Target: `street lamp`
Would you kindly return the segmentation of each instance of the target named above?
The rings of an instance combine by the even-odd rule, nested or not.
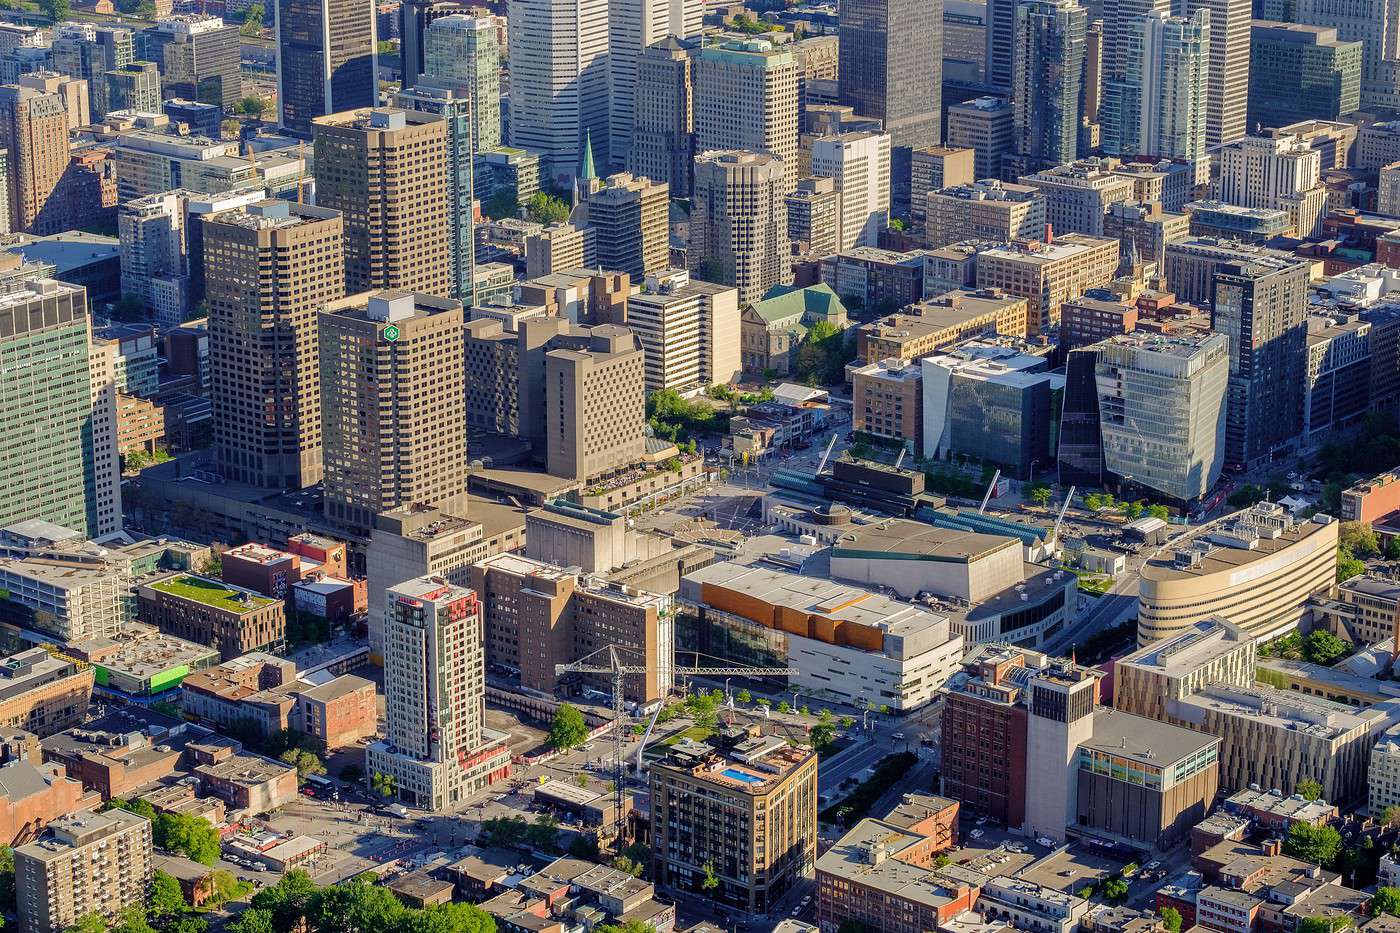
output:
[[[1034,485],[1034,470],[1040,461],[1037,459],[1033,459],[1030,464],[1029,471],[1028,484]]]
[[[730,693],[730,677],[726,677],[724,680],[724,691],[727,702],[733,702]]]

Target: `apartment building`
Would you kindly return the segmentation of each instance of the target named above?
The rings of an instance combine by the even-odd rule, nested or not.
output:
[[[18,847],[14,853],[17,909],[22,929],[36,933],[60,933],[91,912],[113,921],[127,905],[144,903],[152,873],[153,846],[150,820],[116,808],[99,813],[79,813],[52,821],[40,840]]]
[[[69,164],[68,118],[64,100],[59,94],[17,85],[2,85],[0,89],[0,144],[7,152],[6,168],[10,231],[46,235],[62,232],[67,208],[52,196]]]
[[[840,199],[833,178],[813,177],[800,180],[797,189],[785,198],[787,215],[788,237],[800,252],[808,255],[821,256],[838,251],[839,240],[838,221],[840,209]]]
[[[955,148],[939,146],[933,146],[913,150],[910,156],[910,214],[916,228],[924,223],[926,216],[926,197],[928,193],[946,188],[972,183],[978,177],[975,173],[975,150],[968,148]]]
[[[888,359],[867,364],[851,371],[854,429],[897,442],[916,451],[923,450],[923,405],[922,372],[917,361]]]
[[[1031,336],[1052,333],[1058,329],[1060,305],[1067,299],[1078,297],[1091,288],[1104,285],[1111,281],[1118,267],[1120,247],[1118,240],[1080,234],[1069,234],[1049,242],[1019,242],[992,248],[979,254],[976,271],[978,288],[998,288],[1009,295],[1026,298],[1028,302],[1027,334]]]
[[[181,574],[139,586],[137,590],[138,614],[141,620],[167,633],[196,643],[218,648],[223,659],[228,660],[257,650],[280,647],[285,641],[286,609],[284,600],[267,598],[248,590],[192,574]]]
[[[640,292],[628,297],[627,326],[637,337],[646,356],[646,391],[661,389],[686,391],[718,384],[727,384],[739,376],[740,313],[737,288],[692,280],[685,270],[667,269],[647,277]]]
[[[814,176],[833,178],[838,195],[839,249],[847,249],[857,245],[878,246],[880,233],[888,226],[891,194],[890,167],[890,137],[885,133],[853,132],[820,137],[813,141],[811,155],[811,171]]]
[[[984,240],[998,243],[1039,238],[1046,232],[1046,201],[1036,187],[988,179],[931,190],[922,198],[926,214],[925,239],[934,248],[970,240]]]
[[[791,188],[784,179],[785,163],[764,151],[706,151],[696,157],[690,247],[687,253],[687,266],[702,279],[739,288],[740,301],[746,305],[761,300],[773,286],[791,281],[790,244],[787,238],[786,195]],[[725,108],[736,109],[731,100]]]

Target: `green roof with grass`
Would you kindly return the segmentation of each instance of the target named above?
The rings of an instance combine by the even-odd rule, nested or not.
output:
[[[191,575],[180,575],[150,584],[151,590],[199,602],[220,610],[241,614],[271,606],[276,600],[255,594],[250,591],[230,586],[221,582]]]

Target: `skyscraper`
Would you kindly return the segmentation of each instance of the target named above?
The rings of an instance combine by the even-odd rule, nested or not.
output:
[[[612,167],[619,168],[626,164],[635,118],[637,96],[645,92],[639,73],[639,58],[648,47],[668,37],[683,39],[700,35],[704,10],[703,0],[613,0],[609,5],[609,65],[611,96],[609,149]]]
[[[1400,0],[1297,0],[1292,19],[1298,23],[1335,28],[1342,41],[1361,41],[1363,46],[1361,105],[1370,108],[1395,109],[1400,106]]]
[[[609,165],[609,0],[516,0],[510,4],[508,24],[511,92],[510,145],[540,153],[542,180],[561,190],[571,190],[583,159],[585,143],[591,143],[595,161]]]
[[[1086,10],[1075,0],[1027,0],[1017,7],[1014,54],[1014,142],[1016,153],[1023,160],[1022,169],[1030,171],[1072,162],[1076,159],[1080,119],[1081,88],[1087,21]]]
[[[278,95],[281,125],[296,135],[310,137],[315,117],[378,104],[376,9],[372,0],[275,0]]]
[[[183,15],[161,19],[138,36],[140,56],[161,66],[164,97],[199,101],[231,110],[241,97],[240,58],[240,33],[238,25],[224,22],[220,17],[207,15]]]
[[[270,200],[206,217],[202,226],[215,446],[221,473],[233,481],[273,488],[298,489],[320,481],[322,471],[319,360],[316,342],[317,315],[326,304],[344,296],[342,217],[337,211]]]
[[[132,61],[107,72],[105,76],[104,112],[124,110],[146,113],[159,113],[162,100],[159,69],[155,63],[147,61]]]
[[[1251,53],[1248,127],[1278,128],[1306,119],[1335,121],[1359,108],[1363,49],[1363,42],[1339,40],[1335,28],[1255,20],[1251,29]]]
[[[468,305],[475,303],[473,278],[474,274],[474,148],[472,141],[473,112],[471,108],[472,87],[427,75],[421,77],[412,87],[398,93],[394,101],[399,108],[437,115],[443,119],[446,131],[447,217],[449,232],[450,282],[449,295]]]
[[[475,592],[432,575],[403,582],[387,589],[384,632],[384,689],[386,705],[386,735],[367,749],[366,768],[394,777],[396,798],[411,805],[434,811],[451,808],[491,782],[509,774],[510,752],[501,735],[485,728],[485,660],[481,604]]]
[[[812,176],[833,178],[839,195],[839,226],[838,249],[844,250],[854,246],[879,246],[879,233],[889,224],[891,192],[891,137],[883,133],[845,133],[817,138],[812,146]]]
[[[700,279],[737,287],[741,306],[760,300],[772,286],[790,281],[790,275],[783,163],[770,154],[733,150],[704,153],[696,157],[688,265]]]
[[[695,149],[694,116],[694,60],[697,47],[692,43],[683,44],[674,37],[667,37],[643,50],[637,61],[637,91],[634,103],[632,136],[627,158],[627,168],[632,174],[668,183],[673,197],[689,197]]]
[[[708,46],[700,51],[696,65],[695,104],[696,152],[740,149],[767,153],[781,161],[783,176],[783,195],[795,189],[798,178],[797,63],[792,51],[776,48],[768,40],[756,39]]]
[[[89,354],[90,327],[85,289],[48,279],[8,286],[0,297],[0,405],[7,428],[0,455],[0,480],[9,494],[0,509],[0,523],[7,525],[23,520],[43,518],[92,537],[118,529],[121,522],[120,494],[100,468],[103,456],[94,427],[99,401],[93,394]]]
[[[1253,6],[1251,0],[1185,0],[1181,13],[1189,17],[1201,10],[1209,12],[1210,44],[1210,59],[1207,98],[1206,142],[1209,147],[1228,144],[1246,135],[1246,120],[1249,85],[1250,33]]]
[[[123,67],[134,59],[134,45],[132,31],[123,27],[98,26],[88,23],[65,22],[55,25],[51,52],[54,71],[88,81],[91,118],[95,121],[100,120],[106,113],[105,72]]]
[[[488,18],[451,14],[433,19],[424,34],[424,61],[422,74],[470,89],[471,137],[472,154],[501,146],[501,126],[500,51],[495,23]]]
[[[669,190],[665,184],[623,173],[610,176],[602,186],[595,184],[583,195],[581,216],[592,228],[597,263],[602,267],[628,273],[634,283],[640,283],[646,275],[667,268],[669,264]]]
[[[841,0],[839,7],[839,90],[841,103],[853,107],[858,115],[880,119],[892,147],[892,188],[895,203],[907,208],[909,200],[910,152],[941,143],[941,104],[943,48],[943,0]]]
[[[344,215],[346,294],[372,290],[415,291],[445,297],[452,293],[448,213],[448,167],[447,124],[441,116],[396,108],[378,108],[350,111],[316,118],[313,122],[318,203]]]
[[[1014,58],[1017,0],[986,0],[985,52],[985,83],[1004,93],[1010,93],[1014,79]]]
[[[325,513],[329,520],[358,534],[369,535],[377,513],[417,505],[434,505],[451,514],[463,514],[466,492],[466,433],[462,305],[458,301],[402,292],[381,292],[333,301],[319,316],[319,332]]]
[[[1188,19],[1159,12],[1138,16],[1117,30],[1124,62],[1122,74],[1104,82],[1102,110],[1102,147],[1105,154],[1127,158],[1146,156],[1184,161],[1195,165],[1205,158],[1210,37],[1209,13],[1200,9]]]
[[[8,152],[7,179],[10,231],[44,235],[61,232],[67,210],[52,197],[69,163],[67,111],[60,95],[14,85],[2,85],[0,89],[0,147]]]
[[[1309,273],[1308,263],[1285,258],[1259,257],[1219,268],[1214,277],[1212,329],[1229,337],[1230,363],[1225,442],[1225,462],[1251,468],[1267,462],[1277,450],[1298,446],[1302,426],[1307,358],[1307,297]]]
[[[549,474],[584,481],[639,462],[645,452],[645,354],[631,330],[618,325],[599,325],[588,332],[586,347],[552,349],[544,354],[544,451]]]

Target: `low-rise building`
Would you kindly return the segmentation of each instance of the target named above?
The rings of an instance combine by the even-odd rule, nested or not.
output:
[[[1082,295],[1088,289],[1108,284],[1112,279],[1121,261],[1119,240],[1082,234],[1069,234],[1050,241],[1020,241],[982,251],[977,258],[977,284],[979,288],[991,287],[1028,300],[1027,332],[1031,335],[1048,335],[1057,331],[1062,302]]]
[[[923,256],[919,251],[905,253],[868,246],[857,246],[821,259],[819,268],[820,280],[844,300],[857,300],[864,308],[891,311],[921,299],[922,293]]]
[[[616,869],[573,857],[564,857],[554,861],[478,905],[493,917],[500,929],[514,931],[554,930],[563,929],[583,919],[596,923],[608,922],[620,926],[631,922],[661,931],[674,929],[676,909],[674,905],[657,900],[653,884]]]
[[[182,574],[139,586],[137,592],[139,618],[165,632],[201,644],[217,647],[225,661],[250,652],[281,646],[285,642],[286,609],[284,601],[263,596],[250,590],[192,574]]]
[[[916,361],[890,359],[850,369],[852,389],[852,425],[854,429],[917,451],[923,448],[923,411],[922,370]]]
[[[1027,300],[1005,294],[995,289],[957,289],[913,304],[899,312],[860,326],[856,331],[857,359],[869,364],[889,359],[912,361],[973,338],[995,335],[1020,338],[1026,335]]]
[[[1322,800],[1308,800],[1300,794],[1286,795],[1269,790],[1257,790],[1248,788],[1237,792],[1226,799],[1222,805],[1225,811],[1247,818],[1261,829],[1273,835],[1286,836],[1293,825],[1302,824],[1317,827],[1325,825],[1338,817],[1339,812],[1337,807]]]
[[[846,309],[834,291],[824,283],[801,288],[783,285],[774,286],[763,297],[743,310],[740,323],[741,343],[741,364],[743,372],[752,375],[772,373],[782,376],[795,371],[798,351],[803,344],[810,329],[818,323],[827,324],[844,331],[848,323]]]
[[[269,812],[296,799],[298,784],[297,769],[282,762],[240,751],[236,746],[225,743],[191,744],[194,762],[193,774],[199,778],[202,792],[222,798],[230,809],[252,815]]]
[[[95,722],[47,737],[42,742],[43,761],[61,764],[69,776],[98,792],[104,801],[124,797],[132,791],[171,775],[179,764],[188,738],[170,733],[151,735],[141,729],[141,723],[114,713]]]
[[[178,688],[186,676],[217,664],[220,658],[217,649],[165,634],[152,626],[131,622],[114,637],[85,640],[72,646],[73,653],[90,663],[94,672],[96,688],[100,694],[119,698],[147,701]]]
[[[0,659],[0,727],[19,728],[42,737],[62,730],[80,722],[86,717],[93,690],[94,671],[88,666],[37,647]]]
[[[84,790],[80,781],[68,777],[63,765],[55,763],[40,763],[37,753],[29,760],[10,760],[0,766],[0,840],[0,844],[15,846],[30,841],[50,823],[65,816],[82,810],[95,809],[101,802],[98,795]]]

